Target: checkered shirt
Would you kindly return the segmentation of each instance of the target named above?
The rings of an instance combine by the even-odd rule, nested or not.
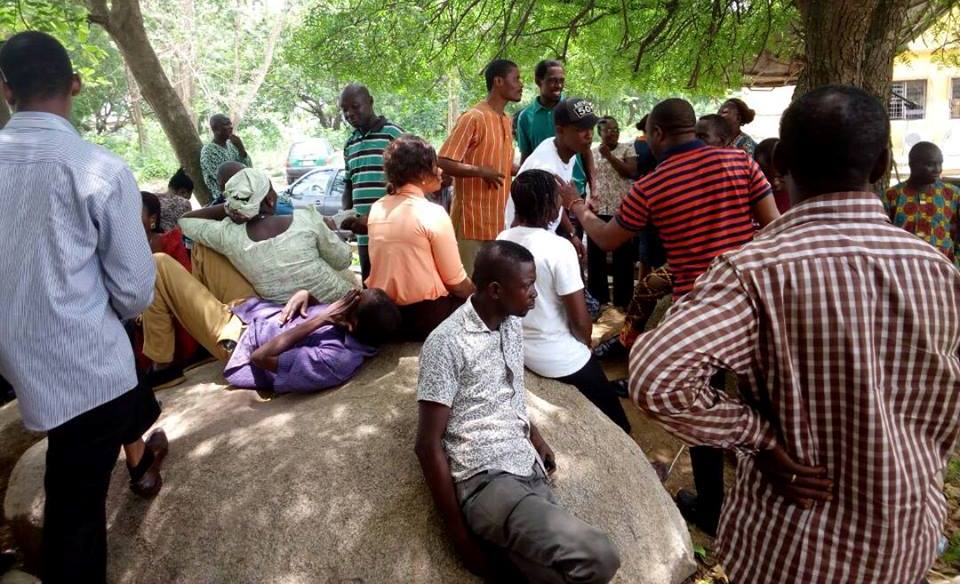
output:
[[[634,401],[684,442],[736,449],[738,456],[737,478],[722,510],[717,553],[731,581],[757,584],[787,582],[919,582],[934,561],[946,512],[942,476],[960,427],[960,272],[931,245],[890,224],[877,197],[871,193],[835,193],[818,196],[791,209],[740,250],[722,254],[669,314],[661,326],[638,339],[630,356],[631,392]],[[825,467],[834,483],[833,500],[804,510],[777,496],[755,466],[754,452],[779,443],[800,463]],[[739,396],[712,391],[708,379],[719,368],[735,371],[744,383]]]

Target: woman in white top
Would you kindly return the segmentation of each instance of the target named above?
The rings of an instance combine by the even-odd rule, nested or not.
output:
[[[559,205],[558,181],[550,172],[530,169],[518,175],[510,189],[516,212],[516,225],[500,234],[497,239],[515,242],[527,248],[535,258],[537,278],[535,284],[538,295],[536,306],[523,318],[524,364],[537,374],[573,385],[628,434],[630,426],[616,392],[616,386],[606,378],[599,362],[590,351],[592,324],[584,299],[584,286],[576,251],[561,238],[548,230],[549,223],[556,217]],[[568,184],[565,188],[576,188]]]

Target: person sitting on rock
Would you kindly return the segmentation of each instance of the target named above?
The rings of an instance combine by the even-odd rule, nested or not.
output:
[[[591,354],[592,322],[584,300],[584,285],[575,249],[548,228],[560,209],[558,193],[559,183],[552,173],[542,170],[528,170],[517,176],[510,188],[516,216],[515,226],[501,233],[497,239],[515,242],[529,250],[535,259],[537,278],[535,286],[539,300],[523,319],[524,364],[539,375],[573,385],[616,424],[629,434],[630,426],[617,394],[616,386],[606,378],[599,360]],[[567,182],[562,188],[575,190],[573,183]]]
[[[384,152],[384,170],[388,183],[386,195],[371,206],[367,221],[371,269],[365,285],[384,290],[401,308],[404,338],[422,342],[430,332],[460,306],[475,289],[462,264],[451,220],[442,207],[427,200],[425,195],[440,190],[440,173],[434,148],[419,137],[405,134],[392,142]]]
[[[333,233],[315,208],[298,209],[290,216],[274,216],[277,197],[268,177],[263,171],[247,168],[237,172],[225,185],[226,203],[194,211],[185,215],[179,223],[185,236],[198,243],[226,256],[262,298],[277,303],[286,303],[296,291],[305,289],[322,302],[333,302],[360,285],[348,270],[352,259],[351,247]]]
[[[521,318],[533,308],[537,297],[535,260],[526,248],[510,241],[493,241],[482,246],[475,260],[474,280],[478,292],[430,334],[422,348],[418,388],[419,418],[415,450],[428,486],[456,548],[468,569],[481,576],[495,576],[494,567],[519,570],[529,582],[563,582],[606,583],[612,579],[620,567],[619,553],[606,534],[580,520],[558,505],[546,477],[556,469],[555,455],[527,415],[524,398],[523,341]],[[497,562],[486,554],[488,548],[511,561]]]
[[[365,359],[377,353],[375,347],[395,336],[400,324],[400,311],[381,289],[351,290],[331,304],[322,304],[307,290],[296,291],[285,305],[254,297],[229,305],[220,301],[179,263],[166,254],[155,254],[156,276],[154,301],[143,314],[144,354],[158,364],[168,364],[173,358],[173,323],[175,318],[212,355],[225,363],[224,377],[233,387],[256,390],[263,396],[285,393],[317,391],[342,384],[353,376]],[[243,277],[224,261],[221,265],[225,272],[217,277],[219,281]]]

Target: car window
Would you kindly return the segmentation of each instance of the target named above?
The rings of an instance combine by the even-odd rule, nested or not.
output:
[[[325,158],[332,155],[333,150],[329,142],[325,140],[308,140],[310,141],[299,142],[292,145],[288,157],[291,160],[311,160],[319,158]]]
[[[338,171],[334,180],[331,190],[331,196],[339,200],[342,198],[343,193],[345,189],[345,172],[341,171]]]
[[[325,192],[328,184],[331,179],[337,173],[336,169],[331,169],[311,172],[295,183],[290,189],[291,196],[299,198],[306,196],[322,196]]]

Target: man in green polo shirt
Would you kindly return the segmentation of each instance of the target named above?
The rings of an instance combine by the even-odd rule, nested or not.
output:
[[[563,64],[555,60],[542,60],[535,67],[535,82],[539,90],[539,94],[530,105],[523,109],[518,115],[515,122],[516,142],[521,154],[521,163],[545,140],[556,136],[553,114],[553,109],[563,98],[562,94],[565,83],[565,73]],[[582,196],[586,192],[587,176],[595,176],[592,153],[588,149],[583,155],[577,154],[577,163],[574,169],[573,180]]]
[[[340,96],[340,107],[344,118],[354,129],[344,147],[346,178],[343,202],[343,209],[355,208],[357,215],[355,220],[346,220],[341,224],[341,228],[352,230],[358,237],[358,250],[361,266],[362,278],[365,283],[370,271],[367,229],[367,216],[371,206],[386,193],[386,181],[383,169],[383,154],[387,146],[395,139],[404,134],[403,129],[381,116],[376,115],[373,108],[374,100],[366,86],[359,84],[350,84],[345,87]]]

